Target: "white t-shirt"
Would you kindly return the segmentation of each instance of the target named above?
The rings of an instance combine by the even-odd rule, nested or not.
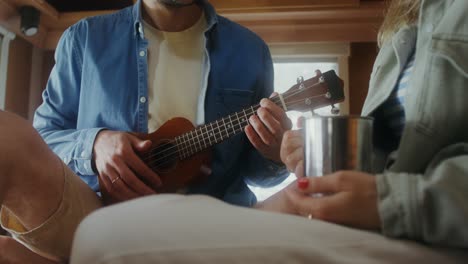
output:
[[[150,133],[156,130],[167,121],[175,117],[183,117],[195,124],[197,120],[197,113],[199,106],[199,99],[201,95],[204,76],[205,44],[206,40],[204,35],[207,25],[204,13],[200,18],[192,27],[180,32],[166,32],[158,30],[144,22],[145,36],[149,42],[148,51],[148,96],[149,102],[148,131]]]

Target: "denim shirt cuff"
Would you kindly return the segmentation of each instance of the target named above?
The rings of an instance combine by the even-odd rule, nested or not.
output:
[[[98,133],[107,128],[94,128],[90,129],[83,130],[80,136],[79,143],[76,150],[75,154],[74,159],[76,163],[76,168],[77,172],[81,175],[94,175],[97,173],[93,169],[92,163],[93,159],[93,148],[96,137]]]
[[[266,159],[266,161],[267,169],[268,169],[270,173],[277,175],[282,174],[287,172],[287,168],[284,163],[279,163],[275,161],[268,159]]]
[[[284,180],[289,174],[289,172],[284,164],[280,163],[267,159],[265,159],[266,174],[264,174],[268,176],[262,180],[262,185],[269,186],[273,186],[278,184]]]
[[[415,206],[417,203],[415,191],[415,182],[417,175],[412,175],[405,173],[400,173],[384,172],[386,173],[376,175],[376,179],[378,196],[378,209],[380,217],[383,234],[390,237],[397,237],[416,238],[417,236],[415,227],[413,223],[415,222]]]

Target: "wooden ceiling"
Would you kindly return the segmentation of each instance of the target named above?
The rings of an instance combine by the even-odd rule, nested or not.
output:
[[[49,4],[55,8],[59,12],[67,12],[88,11],[111,10],[116,10],[124,8],[129,6],[133,4],[133,0],[46,0]]]
[[[45,0],[58,11],[61,12],[93,11],[106,10],[116,10],[124,8],[129,6],[133,4],[133,0],[65,0]],[[249,0],[249,1],[236,0],[232,1],[224,1],[224,4],[220,1],[213,1],[216,2],[220,2],[220,4],[235,6],[240,7],[244,6],[247,4],[258,6],[272,6],[272,3],[277,6],[279,5],[286,6],[291,5],[290,1],[286,0],[280,1]],[[292,1],[295,2],[303,2],[298,4],[300,4],[305,6],[312,2],[319,3],[323,6],[327,3],[327,1],[319,1],[307,0],[305,1]],[[363,0],[360,2],[378,2],[383,0]],[[328,3],[330,6],[334,6],[333,1],[328,0]],[[349,1],[351,7],[356,1]]]
[[[210,0],[219,13],[249,28],[270,43],[299,42],[352,42],[375,41],[377,30],[382,20],[384,5],[383,0],[245,0]],[[11,0],[0,0],[0,25],[4,27],[29,41],[37,47],[45,49],[54,49],[63,31],[68,27],[85,17],[108,13],[123,8],[132,4],[133,0]],[[20,20],[18,12],[19,8],[25,5],[32,5],[41,11],[41,21],[39,33],[32,37],[23,36],[19,29]]]

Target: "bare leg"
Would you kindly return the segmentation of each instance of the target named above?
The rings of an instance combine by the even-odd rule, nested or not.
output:
[[[40,264],[52,264],[57,262],[51,261],[40,256],[31,251],[24,246],[13,239],[9,237],[0,236],[0,263],[17,264],[29,263]]]
[[[12,114],[0,111],[0,203],[18,217],[26,228],[31,229],[44,222],[57,208],[61,200],[64,181],[61,171],[60,160],[54,155],[35,130],[24,120]],[[27,249],[23,245],[8,237],[0,237],[0,263],[53,263]]]
[[[0,111],[0,125],[2,128],[0,131],[0,203],[6,207],[20,219],[25,227],[29,229],[33,228],[44,222],[58,207],[62,196],[64,181],[62,174],[62,169],[60,161],[48,147],[31,125],[24,120],[12,114]]]

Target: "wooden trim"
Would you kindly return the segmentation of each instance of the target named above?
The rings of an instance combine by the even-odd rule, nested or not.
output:
[[[87,17],[102,15],[112,13],[119,10],[106,10],[104,11],[91,11],[73,12],[69,12],[61,13],[58,19],[52,18],[47,16],[43,18],[41,22],[49,29],[55,30],[59,29],[63,31],[80,20]]]
[[[53,7],[44,0],[6,0],[17,7],[26,6],[33,6],[38,10],[40,11],[42,15],[44,15],[52,17],[58,19],[59,16],[59,12]]]
[[[272,22],[272,20],[281,21],[288,21],[292,24],[312,22],[327,22],[349,20],[359,21],[380,20],[383,18],[383,14],[384,4],[380,2],[372,2],[368,3],[364,3],[359,6],[350,8],[320,9],[303,9],[299,11],[276,11],[252,13],[237,12],[233,13],[219,12],[223,15],[235,21],[256,23],[261,22]]]
[[[47,37],[44,42],[42,48],[46,50],[55,50],[56,46],[57,46],[61,36],[62,36],[64,30],[52,30],[54,31],[50,31],[47,33]]]
[[[382,1],[338,0],[259,0],[255,1],[247,0],[210,0],[220,14],[252,30],[269,43],[296,42],[363,42],[376,40],[378,28],[383,18],[384,5]],[[86,17],[110,13],[115,11],[69,12],[60,14],[43,0],[0,0],[0,24],[31,42],[38,47],[48,49],[55,49],[60,37],[64,30],[81,19]],[[19,32],[19,18],[11,18],[17,5],[28,3],[40,8],[43,13],[39,35],[28,39]],[[6,4],[7,8],[3,9]]]
[[[268,43],[301,42],[358,42],[375,41],[377,37],[378,24],[366,23],[361,24],[340,24],[318,25],[308,25],[291,27],[289,26],[247,26],[261,37]]]
[[[12,17],[12,16],[16,14],[16,9],[9,3],[4,0],[0,0],[0,21],[5,21]]]
[[[345,42],[340,43],[336,42],[330,43],[274,43],[269,45],[269,47],[273,60],[277,59],[288,58],[286,59],[295,58],[311,58],[324,57],[328,58],[333,57],[345,57],[347,58],[350,54],[350,44]]]
[[[316,9],[304,10],[296,12],[274,12],[252,13],[235,13],[225,14],[225,16],[247,27],[258,34],[266,41],[270,43],[294,41],[301,42],[351,42],[374,41],[376,40],[378,29],[383,18],[383,13],[384,5],[380,2],[366,2],[357,7],[349,8],[327,9]]]
[[[338,69],[340,77],[343,80],[344,84],[344,92],[345,98],[344,102],[340,103],[340,114],[345,115],[349,115],[350,113],[350,101],[349,80],[349,54],[346,56],[339,56],[338,59],[338,65],[339,69]],[[348,49],[350,49],[349,45],[348,44]]]
[[[265,11],[272,11],[287,10],[296,9],[313,8],[336,7],[355,7],[359,6],[359,0],[308,0],[258,0],[254,1],[250,0],[211,0],[210,2],[220,13],[231,12],[244,12],[248,11],[252,12]]]

